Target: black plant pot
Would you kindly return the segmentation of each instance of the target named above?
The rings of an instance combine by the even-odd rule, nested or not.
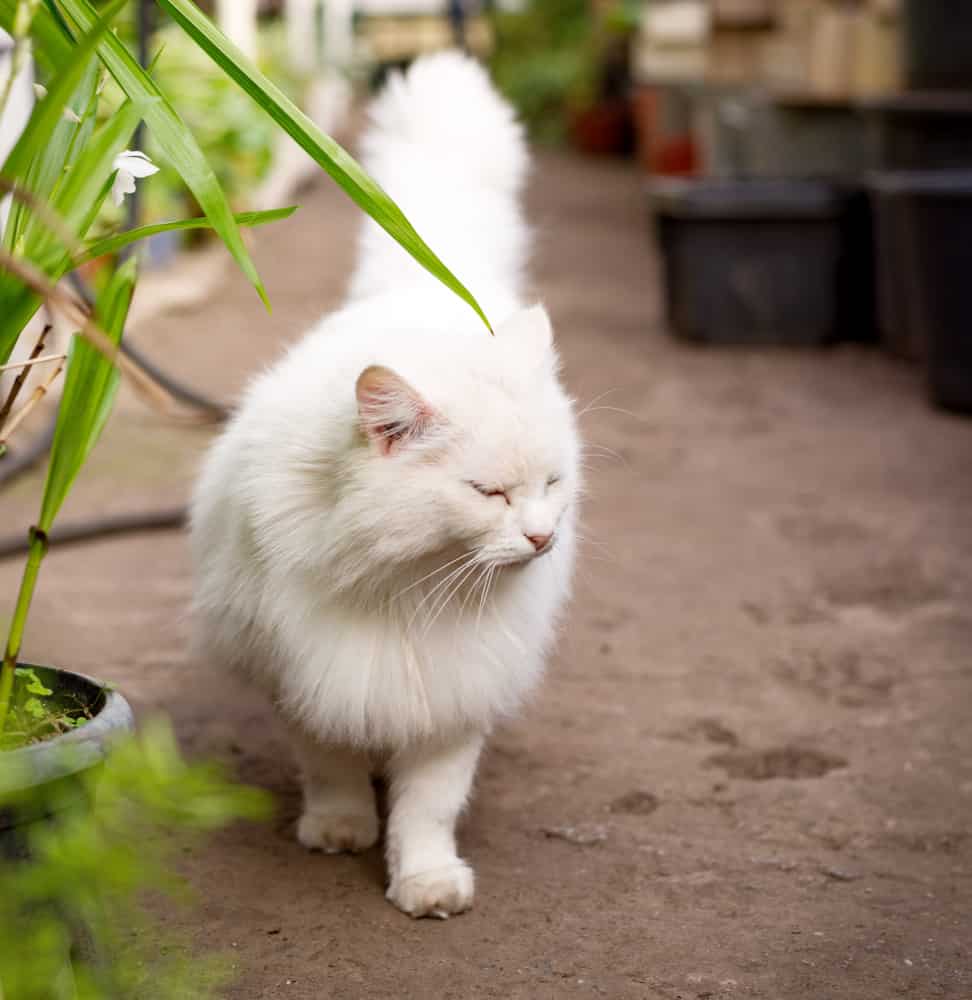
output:
[[[133,729],[133,712],[124,697],[104,683],[66,670],[23,664],[32,667],[42,683],[53,691],[52,699],[86,708],[92,717],[84,726],[48,740],[16,750],[0,752],[0,858],[11,860],[27,856],[31,829],[37,825],[54,821],[62,810],[85,807],[85,785],[82,778],[101,765],[113,740]]]
[[[972,228],[972,170],[918,173],[906,178],[907,218],[911,224],[916,305],[920,336],[924,347],[929,392],[933,402],[947,409],[972,413],[972,290],[969,283],[968,254],[968,235]]]
[[[905,0],[904,5],[906,46],[905,50],[908,85],[914,89],[972,88],[972,7],[967,0]]]
[[[890,355],[909,361],[924,361],[927,348],[923,342],[923,323],[918,303],[917,274],[919,263],[915,258],[914,228],[911,219],[913,205],[909,194],[919,174],[892,172],[872,174],[867,181],[871,199],[872,210],[877,298],[877,324],[881,344]]]
[[[855,283],[848,239],[850,193],[840,186],[811,180],[781,179],[684,180],[654,179],[649,189],[664,266],[667,318],[674,333],[687,339],[711,343],[817,345],[837,339],[849,329],[871,328],[864,309],[858,308],[857,293],[845,294]]]

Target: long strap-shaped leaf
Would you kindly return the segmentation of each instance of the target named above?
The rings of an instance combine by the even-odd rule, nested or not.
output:
[[[62,113],[84,73],[90,58],[117,14],[125,4],[127,0],[115,0],[107,9],[102,18],[92,20],[85,30],[84,36],[70,53],[69,61],[63,66],[52,83],[48,93],[35,109],[26,127],[4,162],[0,173],[11,181],[22,180],[33,157],[44,145],[60,121]]]
[[[116,234],[91,243],[85,247],[80,262],[88,261],[104,255],[114,253],[133,243],[161,233],[205,229],[211,229],[211,223],[205,216],[181,220],[150,224]],[[235,216],[238,225],[246,227],[254,227],[289,218],[297,209],[297,205],[284,208],[244,213],[240,213]]]
[[[395,203],[340,145],[324,133],[247,59],[190,0],[157,0],[183,30],[313,158],[351,198],[427,270],[470,305],[491,330],[489,322],[474,297],[427,245]]]
[[[61,399],[38,526],[45,533],[49,532],[74,480],[97,441],[110,413],[118,387],[120,376],[116,365],[79,334],[72,339],[63,392]],[[113,276],[98,301],[96,318],[113,343],[118,344],[121,339],[136,279],[136,261],[131,257]]]
[[[54,207],[69,228],[81,239],[88,231],[103,202],[109,187],[114,157],[127,145],[138,122],[138,113],[127,100],[86,144],[64,178],[55,200]],[[9,356],[22,330],[42,302],[37,294],[6,273],[0,275],[0,363]],[[52,282],[58,281],[71,266],[71,259],[65,248],[41,229],[23,250],[25,256],[45,272]]]
[[[109,33],[97,48],[98,56],[150,128],[164,156],[184,180],[220,237],[264,302],[268,304],[266,294],[255,267],[248,253],[224,192],[192,133],[161,91],[118,38]],[[56,0],[57,7],[73,27],[83,33],[88,32],[97,19],[97,13],[87,0]]]
[[[49,11],[42,6],[36,10],[30,29],[32,53],[51,76],[64,67],[70,59],[72,46]],[[12,34],[18,6],[18,0],[0,0],[0,26]]]

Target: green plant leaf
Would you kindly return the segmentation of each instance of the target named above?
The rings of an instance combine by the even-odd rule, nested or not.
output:
[[[36,12],[30,30],[33,54],[48,74],[53,75],[66,65],[71,59],[72,45],[55,19],[45,7],[41,6]],[[12,30],[19,0],[0,0],[0,27],[9,32]]]
[[[0,168],[0,175],[12,181],[23,179],[32,160],[45,149],[88,65],[89,61],[115,17],[128,0],[115,0],[106,9],[102,17],[92,19],[86,30],[51,83],[47,94],[35,108],[24,131]]]
[[[99,67],[97,61],[89,56],[88,64],[77,87],[66,103],[60,119],[56,123],[50,136],[44,141],[37,140],[32,144],[31,159],[25,172],[17,174],[10,168],[2,168],[8,180],[14,180],[35,198],[49,204],[52,194],[68,166],[68,160],[79,148],[83,149],[93,127],[93,114],[84,114],[91,108],[94,101]],[[5,245],[12,250],[17,249],[23,254],[32,237],[42,233],[50,234],[42,220],[36,218],[29,207],[17,199],[11,212],[4,238]],[[81,124],[66,115],[69,109],[77,116],[84,116]],[[26,126],[29,131],[32,126],[32,119]]]
[[[268,305],[265,291],[247,250],[224,192],[192,133],[158,87],[117,37],[110,34],[103,38],[97,49],[98,56],[145,121],[167,160],[184,180],[220,237],[264,302]],[[74,28],[81,32],[89,32],[98,14],[87,0],[56,0],[58,8]]]
[[[212,225],[209,218],[203,217],[147,225],[113,235],[87,245],[81,260],[84,262],[108,254],[114,253],[128,245],[154,235],[165,232],[211,229]],[[297,205],[284,208],[257,212],[240,213],[234,216],[238,225],[246,227],[254,227],[288,218],[297,210]]]
[[[38,677],[35,670],[29,667],[16,667],[16,676],[25,680],[24,688],[26,692],[44,697],[52,695],[53,691],[45,686]]]
[[[38,698],[34,697],[25,700],[23,708],[26,713],[37,719],[43,718],[46,714],[43,705]]]
[[[126,101],[94,134],[81,150],[63,179],[55,195],[54,210],[60,214],[66,226],[81,239],[89,229],[110,189],[114,158],[126,147],[139,121],[139,114],[130,101]],[[0,360],[9,356],[22,330],[41,304],[40,298],[9,275],[0,273]],[[33,261],[56,283],[71,267],[71,257],[55,238],[41,228],[32,228],[23,250],[24,256]]]
[[[25,187],[34,197],[48,201],[57,186],[68,179],[64,174],[65,162],[72,150],[80,146],[72,166],[91,169],[90,152],[93,143],[77,140],[88,133],[92,123],[78,124],[63,118],[64,108],[72,107],[83,113],[95,96],[97,71],[92,59],[96,46],[126,0],[115,0],[105,14],[74,48],[67,48],[67,60],[51,83],[47,96],[36,106],[22,134],[0,169],[0,175]],[[70,254],[60,238],[30,213],[26,206],[16,202],[11,213],[3,243],[36,265],[55,281],[61,277],[70,264]],[[0,272],[0,364],[8,359],[24,327],[40,305],[40,299],[9,274]],[[76,210],[88,212],[92,199],[75,205]],[[63,210],[65,198],[55,201],[54,210]],[[37,13],[50,15],[41,7]]]
[[[214,61],[315,160],[348,195],[426,269],[471,306],[490,328],[489,322],[474,297],[427,245],[395,203],[338,143],[325,134],[245,57],[190,0],[156,0],[159,4]]]
[[[111,410],[120,379],[117,367],[79,334],[72,338],[62,398],[59,408],[38,527],[43,533],[48,533],[77,475],[100,436]],[[96,309],[96,320],[115,345],[120,342],[133,293],[137,270],[135,258],[130,258],[113,274],[99,300]]]
[[[126,101],[96,133],[71,167],[56,194],[54,206],[70,228],[82,239],[95,220],[110,189],[114,171],[113,163],[116,156],[126,148],[140,120],[139,112],[130,101]]]

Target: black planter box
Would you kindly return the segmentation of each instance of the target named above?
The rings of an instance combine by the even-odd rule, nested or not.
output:
[[[649,189],[664,266],[667,316],[673,332],[687,339],[709,343],[819,345],[847,335],[857,338],[871,329],[870,311],[871,285],[866,213],[846,188],[810,180],[664,180],[653,181]]]
[[[972,93],[954,92],[925,92],[868,100],[860,104],[870,131],[869,145],[873,151],[873,166],[881,170],[922,170],[972,167]]]
[[[877,173],[868,178],[867,184],[871,200],[874,238],[877,329],[882,346],[890,355],[909,361],[923,361],[926,352],[918,303],[914,229],[910,215],[912,208],[909,193],[915,180],[927,175],[906,173]]]
[[[921,89],[950,88],[972,88],[972,4],[967,0],[904,0],[905,46],[905,61],[908,87]]]
[[[905,223],[910,229],[911,256],[908,262],[913,269],[916,327],[924,349],[929,392],[933,401],[944,408],[972,413],[972,285],[969,267],[969,238],[972,231],[972,170],[922,173],[900,178],[899,185]]]

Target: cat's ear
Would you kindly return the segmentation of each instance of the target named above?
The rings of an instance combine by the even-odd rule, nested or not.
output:
[[[496,332],[498,338],[514,344],[528,356],[539,362],[552,356],[553,336],[550,320],[546,310],[542,305],[538,304],[519,311],[508,320],[499,326]]]
[[[435,411],[409,383],[394,371],[386,367],[374,365],[367,368],[359,375],[356,384],[356,394],[361,427],[366,435],[383,455],[391,454],[423,433],[435,421]]]

